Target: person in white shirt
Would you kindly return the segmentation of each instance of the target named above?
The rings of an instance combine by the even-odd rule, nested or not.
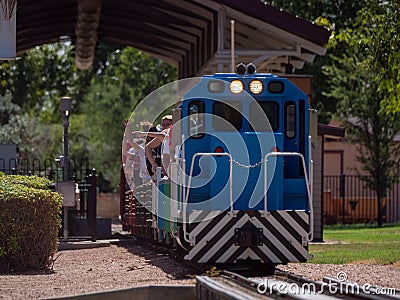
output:
[[[161,124],[162,128],[162,132],[153,132],[137,131],[132,133],[138,137],[149,137],[154,138],[146,144],[145,148],[145,152],[146,156],[150,163],[152,167],[153,172],[155,173],[157,167],[159,167],[156,162],[151,151],[161,145],[162,147],[162,159],[161,157],[162,163],[162,169],[163,175],[168,175],[168,170],[170,163],[170,144],[169,140],[170,132],[172,124],[172,115],[167,115],[162,118],[162,122]]]
[[[138,144],[133,138],[132,134],[128,130],[124,136],[124,142],[122,146],[122,153],[124,169],[126,176],[131,188],[132,188],[132,182],[136,185],[148,182],[151,178],[151,177],[147,169],[146,160],[145,148],[145,144],[143,145]]]

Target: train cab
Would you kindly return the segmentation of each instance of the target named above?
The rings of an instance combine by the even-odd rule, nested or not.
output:
[[[170,135],[170,144],[176,151],[170,166],[168,179],[162,177],[159,167],[155,181],[136,187],[133,215],[138,234],[155,241],[171,245],[184,251],[184,258],[194,263],[227,264],[255,263],[259,265],[273,266],[290,262],[304,262],[311,258],[308,252],[308,244],[313,238],[312,179],[311,132],[308,97],[288,79],[269,74],[257,73],[254,66],[239,64],[235,73],[217,73],[189,81],[177,107],[173,112],[173,124]]]
[[[232,210],[258,210],[265,209],[263,200],[266,193],[267,210],[295,210],[308,208],[308,194],[303,174],[310,172],[308,163],[303,168],[303,162],[310,161],[310,149],[308,123],[308,107],[307,96],[296,87],[287,79],[265,74],[255,74],[244,76],[236,74],[217,74],[203,78],[201,82],[187,93],[181,106],[181,133],[185,159],[184,168],[190,182],[190,203],[203,203],[202,209],[229,209],[231,199],[233,203]],[[299,155],[281,155],[278,153],[298,153]],[[212,155],[209,153],[222,153]]]
[[[202,263],[234,263],[244,260],[260,261],[268,265],[309,260],[307,246],[312,237],[312,168],[308,97],[288,79],[266,74],[257,74],[252,65],[240,65],[236,73],[224,73],[205,76],[186,93],[175,117],[174,124],[179,124],[173,132],[182,152],[178,163],[180,188],[179,207],[183,241],[190,247],[185,259]]]

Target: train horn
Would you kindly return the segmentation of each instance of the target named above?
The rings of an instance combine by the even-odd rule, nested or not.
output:
[[[247,72],[248,75],[252,75],[256,72],[256,68],[254,64],[250,63],[249,63],[246,68]]]
[[[237,65],[236,68],[236,73],[241,76],[245,74],[246,72],[246,66],[242,63],[241,63]]]

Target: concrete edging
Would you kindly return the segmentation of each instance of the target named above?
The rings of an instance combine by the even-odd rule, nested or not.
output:
[[[131,299],[140,300],[175,300],[179,299],[192,300],[198,299],[196,297],[196,290],[195,285],[186,285],[182,286],[172,285],[165,285],[159,286],[149,285],[126,289],[116,290],[78,295],[55,298],[47,298],[45,299],[84,300],[133,300]]]

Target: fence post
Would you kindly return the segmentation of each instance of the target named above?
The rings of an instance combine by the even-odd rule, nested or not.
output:
[[[345,174],[341,174],[340,177],[340,195],[342,202],[342,211],[341,209],[342,217],[342,225],[345,224],[345,190]]]
[[[97,185],[97,178],[95,169],[94,168],[90,174],[89,173],[88,179],[89,183],[88,192],[87,213],[88,223],[91,234],[91,241],[94,242],[96,241],[97,229],[97,218],[96,214],[97,200],[97,195],[96,191]]]

